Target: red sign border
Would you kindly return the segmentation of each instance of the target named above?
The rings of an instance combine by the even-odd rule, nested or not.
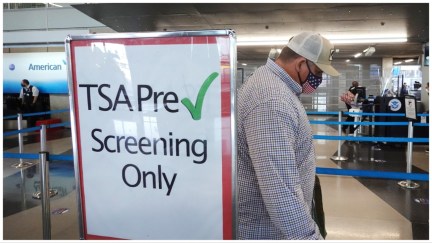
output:
[[[105,240],[110,239],[115,240],[120,239],[111,237],[88,234],[87,229],[86,218],[85,195],[83,186],[82,155],[79,119],[79,114],[77,94],[76,70],[75,61],[75,48],[83,46],[91,46],[92,43],[111,43],[127,45],[162,45],[185,44],[214,44],[225,39],[229,44],[229,36],[198,36],[176,37],[154,37],[101,39],[70,40],[70,49],[73,86],[74,109],[76,120],[76,128],[78,160],[78,167],[80,178],[80,186],[82,210],[84,238],[91,240]],[[230,57],[230,44],[220,47],[221,63],[221,100],[222,154],[222,183],[223,227],[223,240],[229,240],[233,238],[233,224],[232,205],[233,201],[232,188],[232,143],[236,142],[231,140],[231,132],[233,128],[231,126],[231,82]]]

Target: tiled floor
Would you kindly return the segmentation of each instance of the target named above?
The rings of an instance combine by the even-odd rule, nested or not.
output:
[[[397,186],[397,180],[355,178],[346,176],[319,175],[322,188],[324,209],[326,218],[327,240],[398,240],[429,239],[429,206],[428,202],[429,194],[429,182],[422,182],[419,189],[403,189]],[[3,205],[3,236],[4,240],[27,239],[42,239],[42,225],[40,201],[32,198],[32,193],[39,190],[39,166],[24,170],[13,169],[10,165],[16,163],[18,159],[4,159],[3,174],[3,188],[4,192]],[[374,151],[374,157],[387,161],[383,163],[370,162],[371,143],[344,142],[342,148],[342,155],[348,156],[350,160],[343,162],[334,162],[329,158],[336,153],[338,142],[326,140],[314,140],[316,150],[318,167],[372,170],[398,171],[403,172],[405,167],[404,147],[382,146],[382,151]],[[51,211],[66,208],[67,212],[63,214],[51,216],[52,232],[52,239],[79,239],[76,193],[73,177],[73,166],[71,161],[52,161],[50,168],[50,179],[51,187],[59,191],[59,194],[51,199]],[[48,143],[48,150],[53,154],[71,154],[71,143],[70,132],[67,128],[52,135]],[[414,145],[413,162],[413,172],[420,173],[428,173],[429,167],[429,156],[425,151],[426,145]],[[27,134],[24,149],[25,153],[35,153],[39,152],[38,134]],[[337,135],[336,130],[330,126],[320,125],[312,125],[315,134],[328,135]],[[18,152],[16,138],[10,137],[4,139],[4,152]],[[326,117],[314,116],[309,119],[325,121]],[[421,203],[417,203],[414,199],[422,199]]]

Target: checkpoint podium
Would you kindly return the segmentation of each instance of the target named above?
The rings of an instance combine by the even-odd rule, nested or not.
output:
[[[405,107],[404,97],[388,97],[376,96],[374,103],[375,113],[389,113],[389,115],[396,113],[404,113]],[[375,126],[374,131],[374,137],[408,137],[408,128],[405,126]],[[406,118],[403,116],[374,116],[375,122],[406,122]],[[429,133],[429,127],[424,127],[414,126],[414,137],[423,138],[427,138]],[[422,112],[419,102],[416,102],[417,111],[420,113]],[[420,118],[419,116],[415,122],[420,122]]]

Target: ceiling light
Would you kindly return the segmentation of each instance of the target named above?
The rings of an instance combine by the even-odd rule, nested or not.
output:
[[[280,46],[285,45],[289,42],[286,40],[272,40],[268,41],[239,41],[237,42],[237,46]]]
[[[365,56],[370,56],[375,52],[375,48],[373,47],[369,47],[363,51],[365,54]]]
[[[347,59],[346,62],[350,62],[350,59]]]
[[[412,62],[415,60],[413,59],[408,59],[404,61],[405,63]]]
[[[52,3],[48,3],[48,5],[51,5],[57,7],[63,7],[63,6],[56,4]]]
[[[247,63],[242,63],[243,66],[247,66]]]
[[[398,37],[396,38],[367,38],[339,39],[328,39],[334,44],[347,44],[366,43],[396,43],[407,42],[407,38],[403,37]]]
[[[407,38],[399,36],[395,37],[368,38],[365,38],[353,36],[349,38],[331,37],[327,37],[331,42],[333,44],[350,44],[365,43],[369,44],[380,43],[396,43],[407,42]],[[237,46],[283,46],[287,45],[288,41],[291,37],[291,36],[284,39],[280,39],[280,37],[276,39],[250,38],[238,39],[237,42]]]
[[[362,54],[363,53],[358,53],[353,56],[356,58],[357,58],[361,56]]]
[[[395,62],[394,65],[398,65],[402,63],[403,62]]]

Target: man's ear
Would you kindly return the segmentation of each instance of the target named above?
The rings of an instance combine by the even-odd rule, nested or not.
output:
[[[301,66],[304,65],[304,64],[306,61],[307,60],[301,57],[298,57],[295,61],[295,68],[296,72],[300,72]]]

